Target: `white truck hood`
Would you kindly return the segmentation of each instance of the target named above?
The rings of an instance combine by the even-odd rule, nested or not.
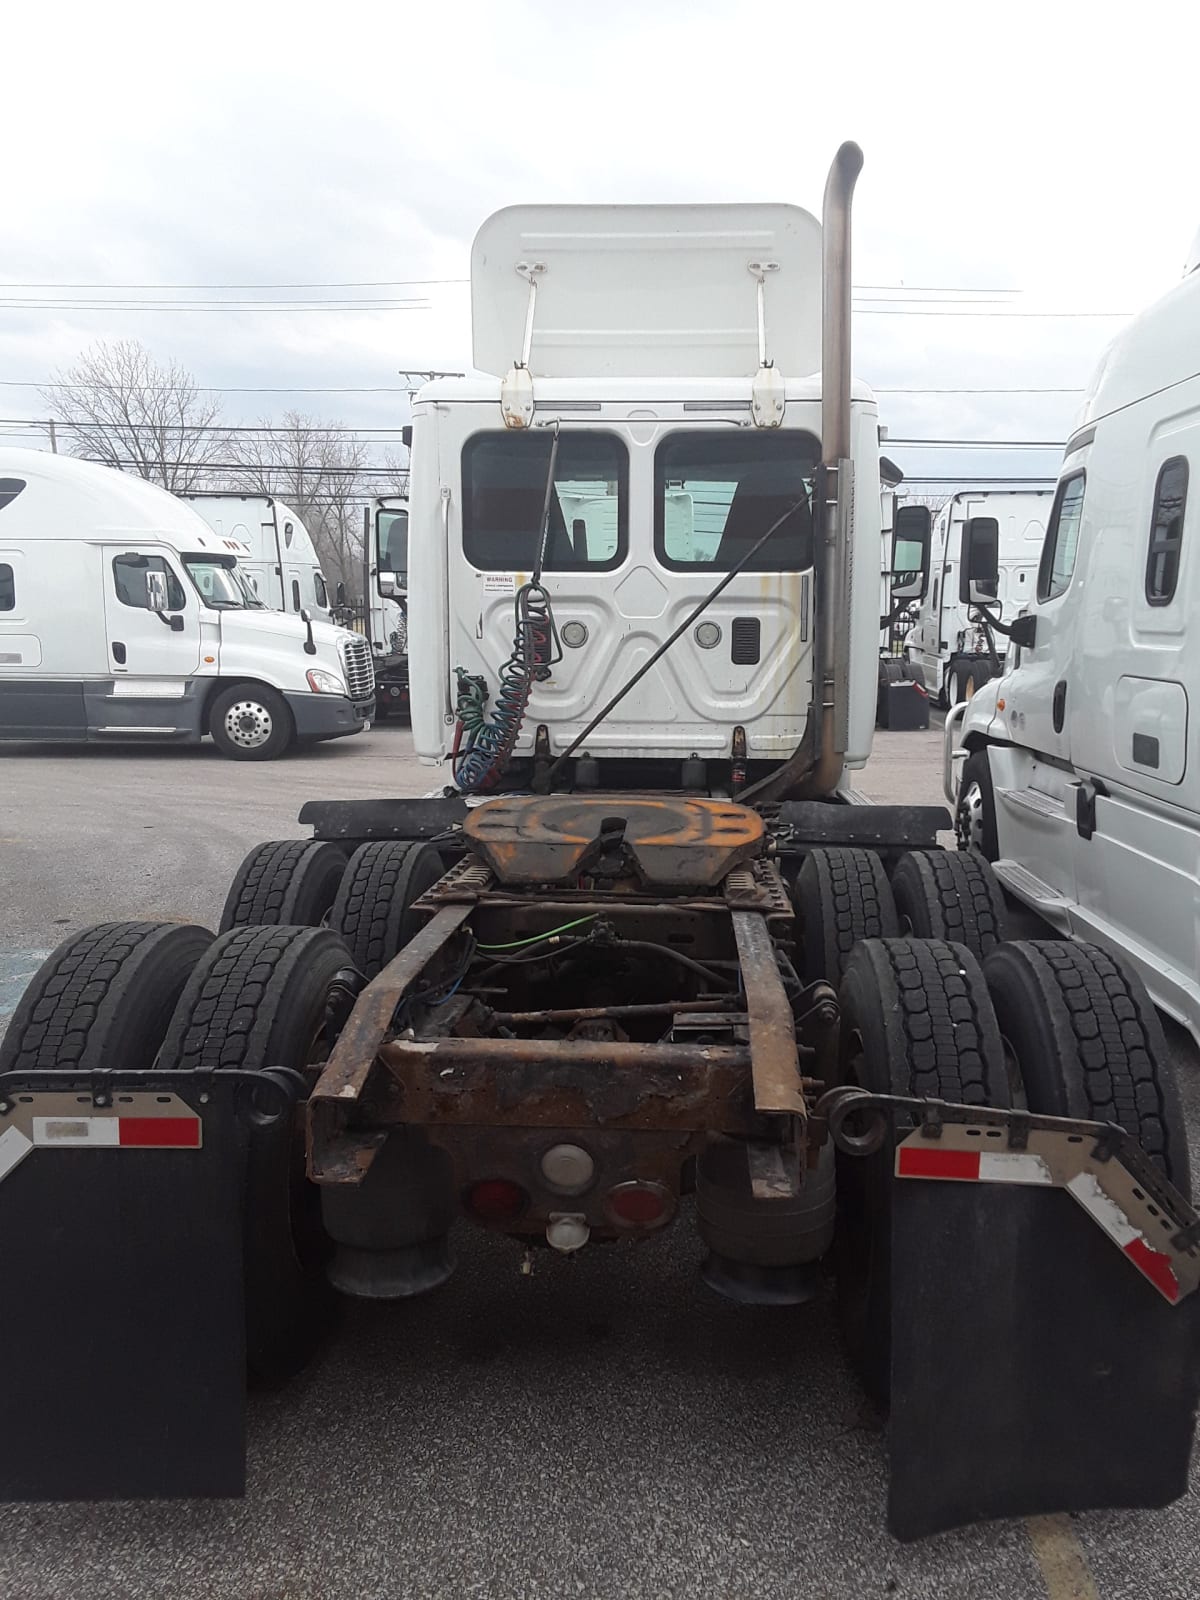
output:
[[[266,634],[294,638],[302,646],[307,636],[307,626],[298,616],[274,610],[228,608],[214,614],[219,616],[223,634],[230,636],[235,634],[240,638],[260,637]],[[315,619],[311,623],[314,643],[333,652],[341,638],[350,637],[349,630]]]
[[[307,668],[319,666],[345,677],[340,641],[356,638],[348,630],[314,619],[311,625],[316,654],[310,655],[304,651],[308,627],[298,616],[271,610],[225,609],[208,613],[209,620],[219,619],[223,670],[248,670],[255,655],[261,652],[274,659],[289,681],[287,687],[305,687],[304,674]],[[229,661],[243,656],[247,666],[229,667]]]

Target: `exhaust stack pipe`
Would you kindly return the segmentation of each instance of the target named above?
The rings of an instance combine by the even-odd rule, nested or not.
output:
[[[792,756],[778,770],[740,795],[742,802],[825,796],[835,789],[844,768],[849,618],[837,614],[839,603],[848,602],[849,547],[848,543],[853,487],[851,454],[851,215],[853,191],[864,161],[860,146],[848,141],[839,148],[828,175],[823,198],[822,321],[822,461],[818,489],[820,535],[817,550],[812,699],[804,739]]]

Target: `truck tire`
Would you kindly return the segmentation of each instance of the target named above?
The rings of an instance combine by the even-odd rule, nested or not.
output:
[[[290,710],[281,695],[269,686],[247,682],[233,685],[219,692],[210,703],[208,715],[209,731],[220,754],[233,759],[251,761],[271,760],[283,755],[294,741],[294,725]]]
[[[223,933],[236,926],[259,925],[321,926],[330,912],[346,865],[346,855],[337,845],[309,840],[288,840],[263,843],[249,853],[238,870],[223,908],[218,931]]]
[[[858,945],[848,963],[840,991],[842,1078],[872,1092],[935,1097],[959,1103],[1008,1107],[1011,1101],[1000,1032],[980,965],[965,946],[937,941],[869,940]],[[836,1251],[839,1317],[848,1353],[873,1401],[885,1406],[890,1390],[891,1231],[894,1143],[889,1137],[879,1151],[867,1157],[838,1154],[839,1231]]]
[[[911,851],[899,859],[890,882],[902,927],[913,937],[963,943],[981,961],[1007,936],[1007,913],[1000,886],[989,864],[977,852],[961,853],[937,850]]]
[[[328,925],[340,933],[352,954],[356,966],[370,978],[376,976],[410,940],[427,918],[411,909],[414,902],[442,876],[445,868],[435,848],[423,842],[387,840],[364,843],[353,854],[342,878]]]
[[[954,704],[971,700],[975,694],[992,676],[990,666],[987,662],[967,657],[960,657],[954,668]]]
[[[219,936],[193,971],[174,1011],[158,1062],[162,1071],[284,1068],[304,1073],[331,1048],[342,981],[353,962],[343,942],[329,930],[292,927],[237,927]],[[330,1248],[320,1223],[319,1193],[305,1178],[303,1128],[300,1120],[282,1119],[255,1125],[250,1133],[244,1201],[244,1257],[248,1364],[254,1377],[274,1382],[292,1375],[307,1362],[327,1324],[334,1300],[323,1273]]]
[[[25,990],[0,1045],[0,1072],[76,1068],[82,1073],[111,1069],[148,1070],[153,1067],[181,991],[214,937],[199,926],[145,922],[119,922],[93,926],[67,939],[48,957]]]
[[[793,896],[801,944],[801,972],[806,982],[824,980],[838,986],[854,946],[863,939],[896,937],[900,928],[892,893],[880,857],[870,850],[839,847],[812,849],[797,875]]]
[[[984,971],[1002,1031],[1019,1066],[1031,1112],[1116,1123],[1130,1134],[1184,1196],[1190,1196],[1190,1174],[1186,1127],[1162,1026],[1140,976],[1099,947],[1068,941],[1018,941],[1000,947],[986,960]]]
[[[963,766],[955,815],[955,832],[959,852],[978,851],[989,862],[996,862],[999,853],[995,800],[988,756],[986,748],[971,753]]]

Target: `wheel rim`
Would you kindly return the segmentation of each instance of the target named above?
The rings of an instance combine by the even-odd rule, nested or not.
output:
[[[259,748],[268,742],[273,732],[273,721],[269,710],[261,703],[250,700],[243,700],[234,704],[226,711],[223,721],[224,730],[229,739],[241,748],[250,749]]]
[[[980,784],[974,781],[964,791],[960,797],[956,815],[956,838],[960,849],[966,850],[974,848],[982,851],[984,843],[984,798]]]

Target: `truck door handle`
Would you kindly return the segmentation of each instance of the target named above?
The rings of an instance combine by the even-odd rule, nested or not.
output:
[[[1065,679],[1057,682],[1054,688],[1052,703],[1052,714],[1053,728],[1056,733],[1061,733],[1064,725],[1067,684]]]
[[[111,647],[113,657],[116,663],[122,665],[126,664],[126,647],[124,643],[119,641],[113,641]]]

